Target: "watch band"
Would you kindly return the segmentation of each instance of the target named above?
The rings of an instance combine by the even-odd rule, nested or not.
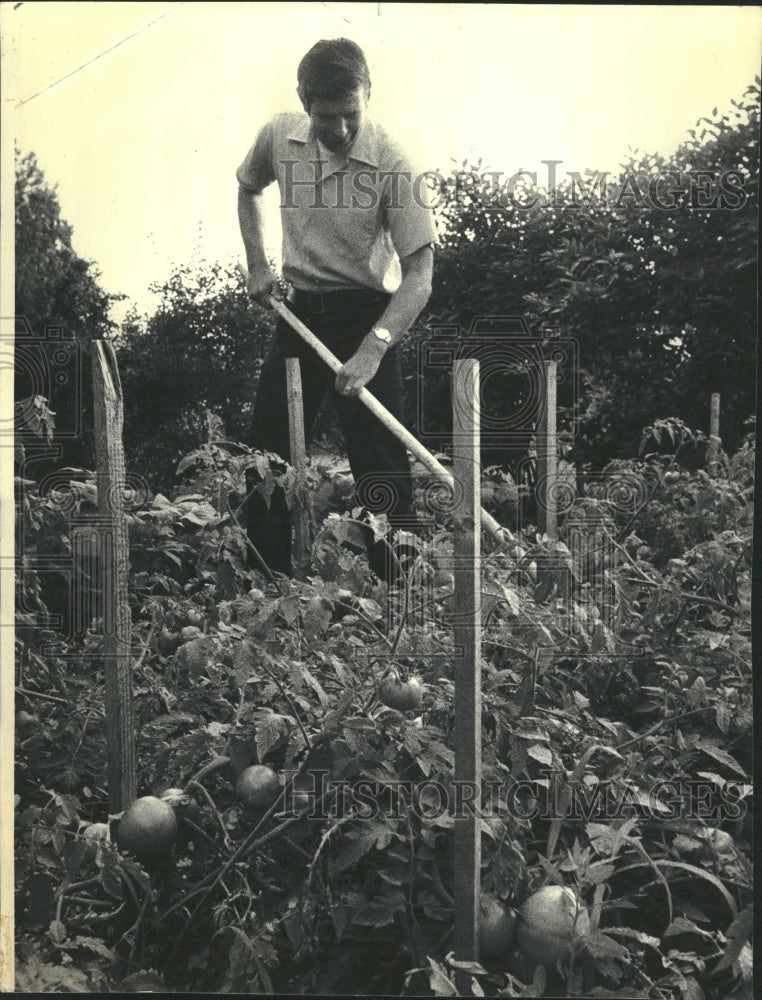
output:
[[[379,342],[383,343],[388,348],[391,344],[391,334],[387,329],[380,327],[376,327],[374,326],[371,331]]]

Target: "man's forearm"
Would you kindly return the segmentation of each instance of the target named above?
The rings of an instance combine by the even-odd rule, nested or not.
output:
[[[388,345],[369,331],[355,353],[342,367],[337,374],[335,383],[338,393],[349,396],[356,396],[373,379],[388,347],[398,343],[421,312],[430,297],[433,266],[433,251],[431,246],[425,246],[402,260],[402,282],[390,300],[384,313],[376,323],[376,327],[388,330],[391,338]]]
[[[430,248],[424,248],[408,260],[403,262],[403,276],[401,284],[390,300],[386,309],[375,325],[389,331],[391,335],[391,346],[396,345],[415,321],[425,306],[431,294],[431,285],[433,254]]]
[[[245,249],[247,261],[247,267],[250,273],[260,272],[270,269],[264,246],[262,196],[239,188],[238,195],[238,214],[240,229]]]

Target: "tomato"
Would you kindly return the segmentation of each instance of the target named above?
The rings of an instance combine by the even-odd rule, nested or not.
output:
[[[281,789],[280,783],[274,770],[267,766],[258,764],[249,766],[240,774],[236,783],[236,793],[241,802],[248,806],[256,808],[268,808],[277,797]]]
[[[590,929],[589,917],[585,908],[578,905],[576,896],[570,888],[552,885],[540,889],[527,900],[521,910],[516,933],[516,942],[528,959],[537,964],[550,965],[560,959],[567,957],[572,939],[588,934]]]
[[[379,686],[378,696],[380,701],[388,707],[404,712],[419,708],[422,702],[423,688],[421,680],[416,677],[410,678],[407,682],[403,682],[397,677],[392,675],[384,679]]]
[[[117,834],[117,844],[121,850],[134,854],[137,859],[144,862],[159,860],[169,854],[176,839],[178,830],[176,817],[173,809],[169,804],[154,796],[145,796],[135,800],[127,809],[119,823]]]

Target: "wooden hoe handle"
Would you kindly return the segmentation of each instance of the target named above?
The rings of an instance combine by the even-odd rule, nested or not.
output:
[[[357,397],[377,418],[427,469],[447,483],[454,490],[454,484],[452,474],[364,387]],[[343,366],[336,357],[286,305],[281,299],[270,295],[270,304],[282,319],[309,345],[335,374]],[[513,535],[508,529],[502,526],[485,510],[481,507],[481,524],[500,544],[513,541]]]

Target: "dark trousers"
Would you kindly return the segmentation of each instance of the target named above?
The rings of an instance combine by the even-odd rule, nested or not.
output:
[[[261,369],[253,415],[251,441],[252,448],[274,452],[289,462],[290,456],[285,360],[295,356],[300,362],[306,440],[310,440],[314,423],[326,393],[331,394],[346,443],[348,457],[360,504],[377,513],[385,512],[391,525],[416,530],[411,513],[412,487],[407,449],[357,400],[339,395],[334,388],[335,375],[282,319],[278,320],[275,336]],[[300,292],[288,306],[343,363],[348,360],[383,313],[390,297],[381,293],[360,290],[314,295]],[[276,489],[268,506],[260,493],[252,492],[248,504],[248,535],[270,569],[287,575],[291,573],[291,521],[282,489]],[[367,389],[400,421],[403,416],[403,389],[397,349],[388,349]],[[381,542],[367,546],[370,566],[381,579],[391,579],[388,549]]]

